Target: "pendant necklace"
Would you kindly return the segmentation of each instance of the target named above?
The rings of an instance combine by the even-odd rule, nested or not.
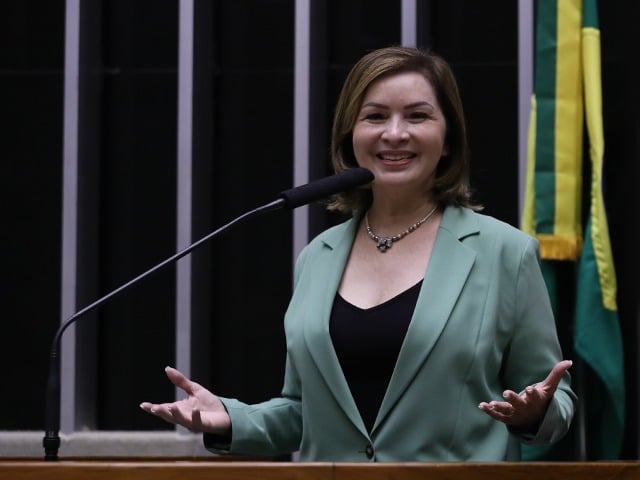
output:
[[[391,247],[393,243],[398,241],[410,233],[414,231],[431,218],[437,208],[437,204],[427,215],[408,227],[407,229],[400,233],[391,237],[381,236],[373,232],[369,224],[368,217],[368,211],[365,215],[366,228],[368,236],[377,243],[377,248],[381,253],[385,253]]]

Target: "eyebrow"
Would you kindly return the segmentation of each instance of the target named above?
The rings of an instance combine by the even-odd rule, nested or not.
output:
[[[427,106],[435,110],[435,106],[429,102],[425,101],[418,101],[405,105],[404,109],[410,109],[425,106]],[[384,109],[388,109],[390,108],[386,105],[375,102],[368,102],[364,104],[363,103],[362,108],[369,107]]]

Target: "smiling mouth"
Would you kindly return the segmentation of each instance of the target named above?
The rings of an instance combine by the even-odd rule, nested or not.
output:
[[[375,155],[381,160],[394,162],[412,159],[416,156],[414,153],[403,153],[399,154],[379,154]]]

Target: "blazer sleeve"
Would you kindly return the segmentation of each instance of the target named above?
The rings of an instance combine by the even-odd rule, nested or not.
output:
[[[515,292],[516,325],[505,363],[505,383],[512,389],[521,390],[546,378],[555,364],[563,359],[548,293],[541,271],[538,255],[538,242],[530,237],[523,250],[517,272]],[[548,408],[540,427],[535,435],[519,435],[513,431],[523,442],[531,444],[542,444],[553,443],[565,435],[571,424],[577,399],[570,386],[571,378],[568,371],[561,381]]]
[[[285,375],[285,384],[281,397],[274,398],[264,402],[250,405],[235,399],[225,398],[220,398],[231,418],[232,432],[229,444],[216,435],[204,434],[204,443],[206,448],[213,453],[260,456],[276,456],[290,453],[298,449],[302,433],[301,410],[301,400],[292,387],[295,385],[293,369],[288,363]]]
[[[247,404],[236,399],[220,397],[221,401],[226,409],[231,419],[232,433],[230,439],[206,433],[204,435],[204,444],[206,449],[217,454],[230,454],[260,456],[278,456],[296,451],[299,447],[302,435],[302,399],[300,378],[297,372],[289,354],[287,354],[283,388],[280,396],[258,404]],[[298,257],[294,274],[294,289],[296,285],[307,256],[307,248]]]

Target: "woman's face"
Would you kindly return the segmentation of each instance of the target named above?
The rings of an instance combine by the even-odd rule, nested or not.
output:
[[[374,187],[399,186],[413,186],[423,192],[430,189],[434,181],[436,168],[442,155],[446,155],[447,149],[445,142],[446,132],[446,121],[438,103],[433,87],[422,74],[415,72],[404,72],[382,77],[371,83],[366,92],[353,131],[353,147],[355,156],[359,165],[371,170],[375,176]]]

